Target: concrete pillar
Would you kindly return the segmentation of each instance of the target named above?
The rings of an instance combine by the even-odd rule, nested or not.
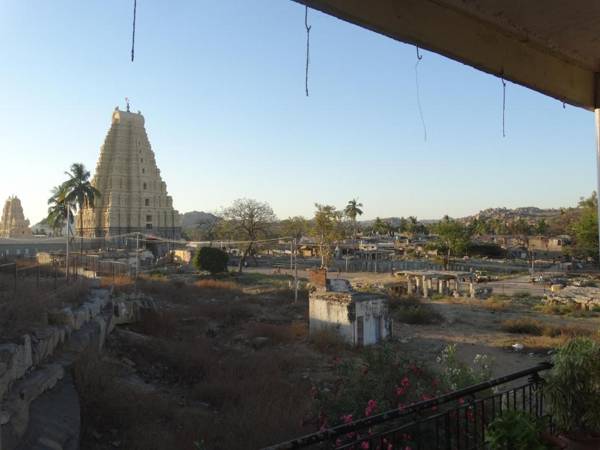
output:
[[[423,292],[423,296],[424,298],[428,298],[429,292],[430,279],[426,279],[428,278],[424,275],[422,276]]]

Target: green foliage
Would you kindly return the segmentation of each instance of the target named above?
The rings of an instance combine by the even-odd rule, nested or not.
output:
[[[194,256],[193,261],[194,266],[199,270],[205,270],[213,274],[219,273],[227,271],[228,256],[227,253],[217,248],[211,247],[201,247]]]
[[[463,224],[446,216],[435,226],[435,230],[439,237],[441,245],[448,250],[448,253],[457,256],[465,255],[470,239],[470,230]]]
[[[325,418],[330,426],[339,422],[342,416],[351,415],[355,420],[365,416],[365,409],[370,401],[375,401],[378,409],[371,412],[375,413],[390,410],[409,403],[422,400],[424,396],[433,397],[441,393],[441,387],[433,375],[415,364],[406,360],[389,345],[383,345],[363,349],[359,358],[353,358],[342,361],[336,361],[335,372],[336,379],[333,384],[314,391],[316,413]]]
[[[443,384],[447,386],[452,390],[455,390],[491,379],[491,366],[492,362],[487,355],[476,355],[471,365],[465,364],[459,360],[456,351],[456,345],[452,344],[447,346],[436,360],[441,366],[441,379]]]
[[[540,435],[543,430],[543,425],[538,419],[523,411],[513,410],[503,411],[502,415],[498,416],[491,422],[486,431],[486,442],[490,450],[543,450],[547,447],[540,441]]]
[[[316,209],[311,234],[316,238],[318,243],[323,265],[327,264],[331,257],[331,252],[333,244],[344,237],[344,230],[342,222],[343,213],[337,210],[335,206],[327,205],[315,204]]]
[[[592,257],[598,260],[598,226],[597,203],[596,193],[594,192],[590,198],[581,200],[579,204],[580,210],[579,217],[571,223],[569,230],[574,238],[574,243],[573,252],[576,256],[585,257]]]
[[[471,256],[477,256],[495,258],[504,258],[506,255],[506,250],[497,244],[493,243],[478,243],[470,242],[467,246],[467,253]]]
[[[559,349],[554,358],[554,366],[547,378],[546,390],[547,396],[557,428],[562,431],[570,433],[577,432],[587,433],[600,431],[600,372],[600,344],[588,338],[579,337],[572,340]]]
[[[414,297],[406,297],[408,298],[394,299],[390,301],[390,306],[394,320],[405,323],[412,324],[434,324],[443,322],[444,319],[442,315],[435,310],[431,305],[423,303],[418,299]]]

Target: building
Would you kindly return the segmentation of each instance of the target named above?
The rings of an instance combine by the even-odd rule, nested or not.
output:
[[[29,220],[25,219],[22,207],[20,200],[15,195],[7,199],[5,203],[0,221],[0,238],[24,238],[32,236],[32,232],[29,226]]]
[[[162,179],[145,128],[144,116],[140,112],[130,113],[128,104],[127,111],[121,111],[117,106],[112,115],[112,122],[102,147],[92,183],[100,192],[101,196],[95,200],[94,208],[85,207],[77,218],[77,231],[83,219],[83,235],[89,237],[112,237],[133,232],[141,232],[158,236],[179,239],[181,230],[179,213],[174,209],[172,199],[167,193],[166,183]]]
[[[309,272],[311,284],[315,289],[310,294],[309,299],[310,335],[325,329],[334,329],[349,344],[360,346],[376,344],[391,335],[392,323],[388,309],[388,298],[383,295],[355,292],[348,281],[343,279],[327,279],[327,269],[318,269]]]

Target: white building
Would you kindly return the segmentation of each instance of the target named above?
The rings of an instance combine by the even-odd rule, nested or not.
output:
[[[309,296],[309,311],[310,325],[309,329],[311,334],[324,329],[335,329],[348,343],[359,346],[376,344],[391,335],[391,321],[388,310],[388,300],[385,296],[374,294],[354,292],[349,282],[342,279],[335,279],[327,280],[325,269],[320,269],[311,273],[311,282],[315,289]]]

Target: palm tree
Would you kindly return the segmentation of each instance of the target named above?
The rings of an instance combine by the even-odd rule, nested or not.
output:
[[[357,198],[350,200],[344,210],[344,214],[349,218],[350,218],[353,224],[354,240],[356,240],[357,228],[357,224],[356,220],[357,216],[362,215],[363,213],[362,209],[363,204],[358,202]]]
[[[95,199],[100,196],[100,192],[90,183],[90,172],[86,170],[82,163],[75,163],[71,165],[70,172],[64,172],[70,178],[62,185],[65,191],[64,199],[67,204],[76,206],[77,210],[80,215],[79,222],[80,226],[80,254],[82,253],[83,241],[83,218],[81,213],[85,205],[93,209]]]
[[[73,222],[73,211],[71,210],[67,214],[67,204],[65,200],[65,194],[66,196],[64,185],[55,186],[51,191],[52,195],[48,200],[48,215],[46,221],[55,233],[61,234],[67,220],[69,216],[69,227],[67,227],[67,237],[69,233],[70,226]]]

